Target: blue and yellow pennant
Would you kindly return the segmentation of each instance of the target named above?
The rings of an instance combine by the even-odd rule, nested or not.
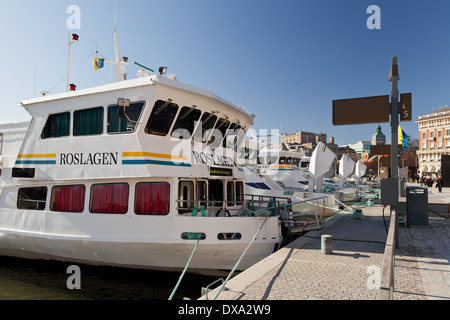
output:
[[[106,59],[95,57],[97,58],[93,58],[94,71],[95,70],[97,70],[104,67],[104,60]]]
[[[404,132],[400,125],[399,124],[398,131],[398,144],[401,145],[402,145],[402,150],[406,150],[406,148],[410,147],[409,143],[410,139],[408,135]]]

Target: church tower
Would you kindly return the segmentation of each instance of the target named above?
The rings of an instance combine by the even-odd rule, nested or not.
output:
[[[372,145],[385,145],[386,143],[386,138],[384,134],[383,134],[381,130],[381,126],[378,124],[376,133],[373,135],[372,140]]]

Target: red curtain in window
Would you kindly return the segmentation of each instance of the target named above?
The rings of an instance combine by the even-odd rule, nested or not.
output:
[[[114,200],[113,205],[114,213],[124,214],[127,213],[128,209],[128,205],[129,185],[127,184],[116,184],[114,185],[113,198]]]
[[[150,214],[151,210],[151,193],[152,185],[148,183],[139,183],[136,187],[135,208],[135,213],[140,215],[149,214]]]
[[[95,185],[92,187],[91,204],[90,212],[94,213],[111,213],[112,211],[113,185]]]
[[[141,215],[167,215],[169,212],[169,205],[170,187],[168,183],[139,183],[136,187],[136,194],[135,213]]]
[[[157,215],[165,215],[169,213],[169,184],[167,183],[154,183],[153,186],[153,190],[152,197],[153,207],[152,214]]]
[[[83,212],[84,206],[85,186],[81,185],[82,186],[69,186],[55,187],[54,192],[54,211],[71,212]]]
[[[93,213],[114,213],[125,214],[128,210],[128,196],[129,188],[128,184],[106,184],[104,185],[94,185],[92,188],[92,196],[91,207],[90,211]]]

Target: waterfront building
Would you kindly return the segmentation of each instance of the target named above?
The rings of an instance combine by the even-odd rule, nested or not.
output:
[[[281,134],[282,139],[291,146],[295,146],[296,148],[302,150],[305,154],[305,156],[311,156],[316,147],[319,142],[323,143],[335,153],[338,151],[338,147],[335,143],[332,136],[327,143],[327,133],[315,133],[304,131],[298,131],[290,134]]]
[[[353,144],[349,144],[345,146],[340,146],[341,148],[344,147],[348,147],[354,150],[355,150],[356,156],[356,157],[358,160],[366,158],[370,154],[370,150],[371,142],[369,141],[359,141]]]
[[[416,122],[418,124],[419,134],[419,149],[417,153],[419,165],[419,176],[431,176],[438,177],[441,173],[441,155],[450,155],[450,106],[443,106],[426,115],[421,115]]]

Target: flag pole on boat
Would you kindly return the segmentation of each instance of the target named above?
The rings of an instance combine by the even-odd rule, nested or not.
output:
[[[71,45],[76,42],[78,42],[79,36],[76,34],[68,34],[68,55],[67,70],[66,81],[67,79],[66,86],[66,90],[68,93],[69,89],[69,78],[70,60],[70,53]]]

